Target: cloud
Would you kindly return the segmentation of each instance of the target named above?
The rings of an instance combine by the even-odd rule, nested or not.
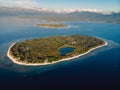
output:
[[[38,2],[31,0],[3,0],[1,1],[0,2],[0,6],[10,6],[15,7],[13,6],[20,7],[29,8],[38,7],[38,5],[39,7]]]
[[[20,1],[16,0],[18,1],[15,1],[16,5],[18,5],[20,8],[20,6],[28,8],[37,7],[38,5],[38,3],[37,2],[28,0]]]

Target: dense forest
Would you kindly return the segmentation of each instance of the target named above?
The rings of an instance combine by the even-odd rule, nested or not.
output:
[[[104,45],[102,44],[106,43],[102,40],[95,37],[80,35],[74,35],[70,36],[60,36],[44,38],[34,39],[28,40],[24,40],[26,41],[16,43],[15,45],[11,47],[10,51],[10,55],[14,56],[13,57],[18,59],[18,61],[26,63],[38,63],[51,62],[59,60],[65,58],[70,57],[84,53],[90,49],[100,45]],[[75,49],[72,53],[68,53],[67,55],[62,56],[59,51],[60,48],[65,47],[67,46],[72,47],[76,48]]]

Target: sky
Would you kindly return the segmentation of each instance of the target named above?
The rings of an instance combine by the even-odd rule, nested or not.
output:
[[[77,8],[82,9],[96,9],[106,11],[120,11],[120,0],[0,0],[0,6],[16,7],[23,7],[27,8],[38,7],[42,8],[55,9],[79,9]]]

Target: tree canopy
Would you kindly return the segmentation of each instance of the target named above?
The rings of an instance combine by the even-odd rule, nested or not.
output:
[[[104,41],[95,37],[88,36],[82,35],[73,35],[71,36],[60,36],[44,38],[35,39],[27,40],[20,42],[16,43],[15,45],[11,47],[10,52],[10,53],[13,57],[18,59],[20,62],[33,63],[38,63],[51,62],[59,60],[65,58],[69,57],[73,57],[73,56],[81,54],[86,52],[92,48],[96,47],[100,45],[103,45],[104,43]],[[66,46],[73,47],[76,49],[71,53],[66,54],[68,55],[63,56],[60,54],[59,49],[62,47],[67,47]]]

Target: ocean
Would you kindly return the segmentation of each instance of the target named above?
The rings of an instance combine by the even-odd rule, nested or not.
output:
[[[79,22],[59,22],[70,25],[70,27],[68,28],[55,29],[49,28],[43,28],[35,26],[35,24],[44,23],[48,23],[46,22],[35,19],[16,18],[14,17],[6,17],[2,16],[4,17],[0,17],[0,90],[16,90],[20,89],[22,90],[26,89],[31,90],[45,90],[49,89],[50,90],[54,89],[69,90],[81,90],[79,89],[85,90],[94,89],[98,90],[99,89],[103,90],[107,89],[112,90],[120,90],[120,24],[101,23]],[[74,34],[79,34],[93,36],[101,38],[107,41],[108,45],[104,47],[97,49],[86,55],[79,58],[68,61],[62,62],[55,64],[43,66],[24,66],[15,64],[8,58],[6,54],[9,47],[12,43],[17,42],[28,39],[37,38],[42,38],[51,36],[55,36],[76,35]]]

